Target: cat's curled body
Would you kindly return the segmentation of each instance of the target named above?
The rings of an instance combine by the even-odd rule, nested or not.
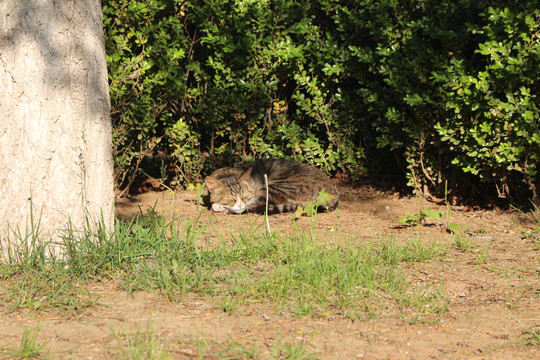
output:
[[[266,195],[268,189],[268,213],[276,213],[294,211],[300,206],[304,207],[309,203],[316,203],[319,193],[323,190],[330,195],[330,199],[320,205],[322,209],[329,210],[337,208],[339,193],[336,185],[319,169],[310,165],[286,159],[260,159],[241,168],[223,168],[217,170],[204,180],[209,193],[209,201],[213,211],[227,214],[234,213],[238,214],[246,212],[257,213],[264,213],[266,208]],[[268,188],[267,190],[264,175],[267,175]]]

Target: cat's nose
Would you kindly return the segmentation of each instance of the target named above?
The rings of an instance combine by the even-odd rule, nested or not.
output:
[[[230,210],[232,213],[239,214],[245,211],[246,210],[246,206],[241,199],[238,199],[234,205],[230,208]]]

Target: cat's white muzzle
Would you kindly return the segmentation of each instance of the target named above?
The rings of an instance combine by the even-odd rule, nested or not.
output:
[[[238,201],[229,209],[232,213],[239,214],[240,214],[246,210],[246,207],[244,203],[240,201]]]
[[[226,205],[218,204],[216,203],[212,204],[212,209],[214,212],[223,213],[229,213],[240,214],[246,210],[246,207],[244,203],[240,201],[237,201],[232,207],[224,206]]]

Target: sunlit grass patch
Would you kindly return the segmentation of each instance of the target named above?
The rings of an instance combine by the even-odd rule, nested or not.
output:
[[[158,291],[173,302],[189,293],[215,295],[224,311],[235,312],[248,301],[271,301],[300,316],[317,315],[369,308],[369,303],[393,302],[402,307],[412,307],[421,311],[421,302],[410,299],[411,287],[402,271],[402,263],[428,261],[443,255],[447,249],[435,242],[427,242],[418,237],[401,244],[390,237],[363,242],[351,240],[337,245],[327,241],[321,242],[310,234],[300,232],[290,235],[268,232],[252,223],[244,232],[240,228],[235,235],[220,242],[206,247],[200,240],[207,228],[199,223],[200,215],[194,219],[176,218],[166,222],[161,216],[147,217],[141,222],[136,218],[129,221],[118,220],[113,231],[108,231],[101,225],[94,231],[90,227],[84,232],[67,231],[61,244],[62,256],[50,255],[39,240],[30,245],[24,238],[24,244],[11,249],[11,256],[19,261],[2,263],[0,267],[0,300],[11,310],[26,308],[36,312],[50,307],[74,315],[97,301],[87,289],[87,284],[113,280],[127,291]]]

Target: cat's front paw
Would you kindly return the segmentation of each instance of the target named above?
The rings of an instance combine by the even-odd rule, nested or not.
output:
[[[220,204],[215,203],[213,204],[212,205],[212,211],[213,211],[217,213],[230,214],[230,212],[231,212],[229,208],[225,206]]]

